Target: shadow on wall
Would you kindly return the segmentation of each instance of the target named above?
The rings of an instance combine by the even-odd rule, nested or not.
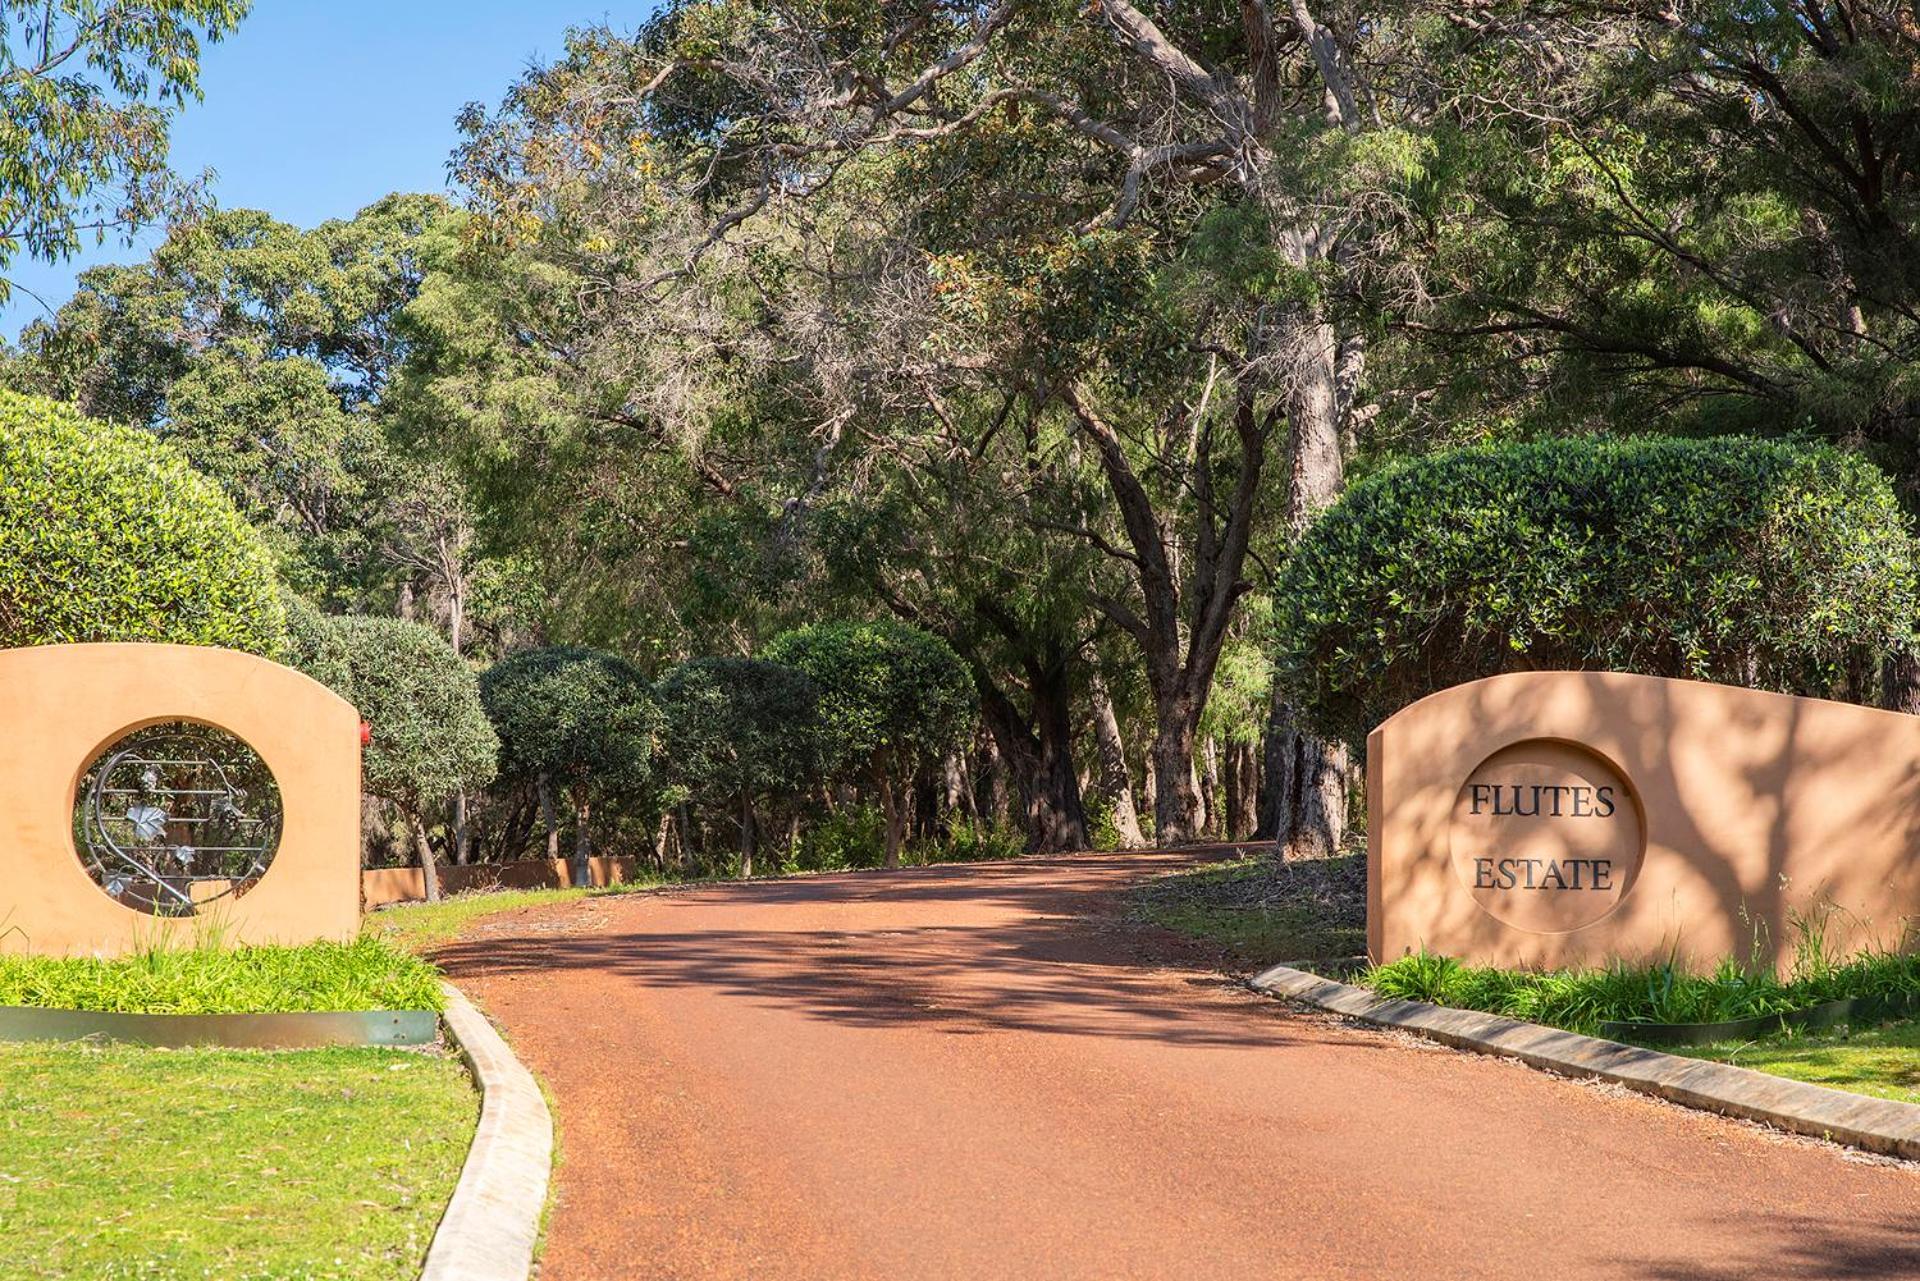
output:
[[[1802,920],[1826,915],[1835,947],[1898,946],[1920,905],[1920,718],[1874,709],[1703,683],[1622,674],[1529,672],[1496,677],[1448,690],[1413,705],[1383,725],[1371,745],[1381,755],[1384,798],[1369,798],[1381,814],[1374,869],[1380,878],[1381,951],[1389,958],[1421,946],[1468,960],[1554,966],[1679,955],[1706,964],[1729,954],[1778,967],[1790,963]],[[1484,911],[1452,868],[1449,851],[1455,803],[1463,781],[1494,752],[1530,738],[1584,745],[1621,769],[1646,811],[1647,853],[1638,880],[1613,912],[1590,926],[1557,934],[1518,931]]]

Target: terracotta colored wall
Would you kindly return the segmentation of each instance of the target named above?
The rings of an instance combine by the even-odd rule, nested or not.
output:
[[[1509,674],[1443,691],[1401,711],[1372,733],[1368,750],[1370,952],[1388,960],[1422,948],[1482,964],[1559,966],[1680,954],[1698,966],[1734,953],[1787,964],[1799,933],[1795,918],[1822,913],[1839,948],[1899,944],[1920,911],[1920,718],[1854,706],[1702,683],[1611,673]]]
[[[500,888],[552,888],[568,886],[568,861],[539,859],[496,864],[439,865],[439,880],[443,895]],[[425,900],[424,872],[418,867],[369,869],[363,873],[364,905],[368,910],[394,903]],[[594,858],[589,859],[590,884],[599,887],[631,881],[636,870],[633,858]]]
[[[184,944],[214,928],[236,943],[354,937],[359,925],[359,716],[352,706],[307,676],[257,657],[219,649],[167,645],[103,644],[0,650],[0,863],[0,949],[51,954],[116,954],[155,938]],[[159,918],[120,905],[90,879],[73,845],[75,789],[98,753],[133,729],[183,719],[226,729],[252,746],[272,772],[281,791],[284,831],[268,871],[250,891],[190,918]]]

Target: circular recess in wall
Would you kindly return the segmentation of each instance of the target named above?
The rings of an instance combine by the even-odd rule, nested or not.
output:
[[[107,895],[132,910],[164,917],[189,917],[251,890],[272,863],[281,834],[281,795],[273,775],[254,748],[226,730],[193,722],[168,722],[130,731],[98,754],[81,777],[74,803],[74,845],[88,874]]]
[[[1482,909],[1511,927],[1537,933],[1563,933],[1592,924],[1613,911],[1632,888],[1645,855],[1645,817],[1630,782],[1611,763],[1586,748],[1556,740],[1538,739],[1512,744],[1482,761],[1461,785],[1451,817],[1450,846],[1454,871]]]

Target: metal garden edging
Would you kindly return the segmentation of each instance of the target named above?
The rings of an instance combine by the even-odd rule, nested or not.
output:
[[[171,1048],[218,1046],[241,1048],[285,1049],[336,1046],[408,1046],[430,1044],[438,1034],[439,1018],[433,1011],[305,1012],[226,1014],[143,1014],[0,1006],[0,1042],[95,1040]]]

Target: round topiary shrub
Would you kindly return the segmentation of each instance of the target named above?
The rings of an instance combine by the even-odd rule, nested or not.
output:
[[[41,398],[0,391],[0,647],[100,641],[149,641],[221,646],[268,655],[280,653],[285,624],[271,557],[261,539],[214,483],[198,474],[170,447],[143,431],[88,420],[69,407]]]
[[[756,834],[755,808],[760,799],[792,797],[813,780],[820,760],[819,692],[807,675],[778,663],[738,657],[709,657],[689,660],[670,669],[653,688],[664,719],[662,760],[669,779],[691,801],[718,811],[732,811],[742,834],[740,875],[752,876]]]
[[[1358,745],[1379,721],[1426,694],[1464,682],[1519,669],[1606,669],[1700,679],[1813,695],[1859,694],[1881,656],[1912,637],[1916,609],[1915,544],[1885,475],[1857,455],[1782,440],[1641,438],[1571,439],[1453,451],[1405,464],[1357,483],[1305,533],[1285,565],[1275,592],[1276,676],[1289,699],[1319,732]]]
[[[565,645],[515,654],[494,665],[480,678],[481,700],[500,740],[502,774],[522,782],[545,781],[566,795],[574,810],[576,843],[574,876],[577,882],[586,876],[591,808],[600,797],[630,804],[645,793],[652,778],[659,714],[652,702],[645,678],[631,664],[613,654]]]
[[[978,709],[973,681],[964,663],[943,639],[908,624],[885,620],[820,624],[784,632],[768,645],[765,658],[802,671],[819,689],[823,756],[828,766],[863,774],[877,787],[887,818],[887,866],[899,866],[904,811],[898,797],[920,764],[959,744],[973,724]]]

